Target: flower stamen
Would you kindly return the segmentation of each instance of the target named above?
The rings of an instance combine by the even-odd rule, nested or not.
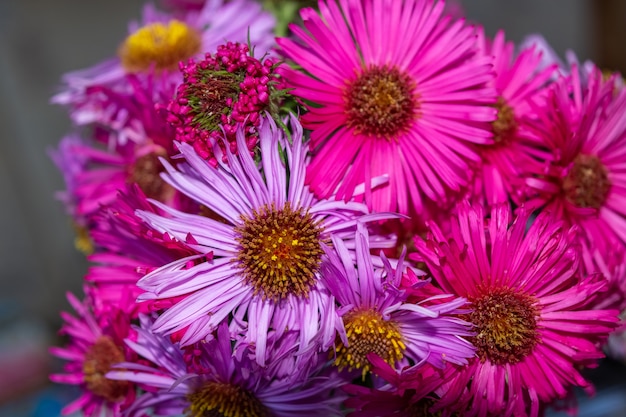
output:
[[[384,320],[379,312],[369,309],[350,311],[343,318],[345,328],[348,341],[347,347],[340,340],[336,346],[336,353],[335,364],[340,370],[347,367],[349,371],[356,369],[361,369],[363,378],[370,371],[371,365],[367,358],[367,354],[374,353],[393,366],[403,357],[406,347],[396,323]]]
[[[320,243],[321,229],[308,212],[304,212],[302,208],[294,210],[288,201],[283,208],[279,209],[274,206],[264,206],[254,211],[251,217],[242,216],[243,224],[235,228],[241,248],[237,259],[248,283],[254,287],[255,294],[261,294],[265,297],[277,301],[286,297],[290,294],[300,297],[306,297],[316,281],[316,273],[319,269],[323,252]]]
[[[127,38],[120,48],[119,53],[122,65],[128,72],[139,72],[147,70],[152,66],[157,70],[176,70],[180,61],[184,61],[200,52],[202,43],[201,36],[196,30],[177,20],[172,20],[166,25],[162,23],[154,23],[141,28]]]
[[[100,336],[92,346],[87,350],[83,364],[83,369],[84,379],[86,386],[92,393],[112,402],[117,402],[122,401],[125,397],[130,385],[129,381],[112,380],[105,377],[106,373],[110,371],[112,366],[125,360],[123,352],[114,342],[110,336]]]
[[[475,325],[477,334],[471,341],[477,348],[477,355],[483,361],[488,359],[495,364],[513,364],[519,362],[532,352],[539,339],[536,318],[539,314],[534,297],[505,288],[499,288],[488,292],[472,301],[472,311],[469,316],[469,321]]]
[[[563,189],[565,193],[566,199],[576,206],[583,208],[600,208],[605,201],[611,186],[608,176],[608,171],[606,167],[597,156],[579,154],[575,159],[568,173],[563,182]]]
[[[267,408],[253,395],[241,387],[229,384],[214,382],[207,382],[196,392],[188,395],[189,406],[187,412],[188,417],[267,417],[269,414]]]
[[[347,117],[347,125],[352,128],[356,133],[381,137],[391,140],[400,133],[409,129],[413,121],[418,115],[418,105],[417,98],[414,92],[415,83],[409,76],[394,67],[380,66],[372,66],[361,73],[355,80],[350,82],[344,91],[345,112]]]

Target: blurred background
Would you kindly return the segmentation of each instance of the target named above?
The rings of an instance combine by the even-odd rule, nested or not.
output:
[[[55,93],[63,73],[90,66],[112,55],[126,35],[128,21],[139,18],[143,0],[86,1],[82,0],[0,0],[0,348],[0,417],[57,416],[63,404],[74,398],[76,393],[71,388],[49,385],[47,374],[61,366],[46,353],[49,345],[57,343],[56,333],[61,323],[59,311],[69,308],[64,295],[68,291],[81,294],[81,280],[86,268],[85,257],[74,248],[73,231],[61,204],[55,200],[55,192],[64,188],[60,174],[47,154],[71,128],[65,109],[48,104],[50,96]],[[490,36],[502,27],[509,39],[518,42],[530,33],[541,33],[562,58],[569,48],[582,60],[591,59],[604,68],[626,72],[626,0],[608,0],[466,0],[460,2],[469,20],[483,24]],[[626,416],[626,369],[619,363],[608,360],[589,375],[598,385],[598,394],[592,399],[581,398],[580,416]]]

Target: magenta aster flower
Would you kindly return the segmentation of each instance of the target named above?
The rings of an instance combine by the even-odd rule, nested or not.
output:
[[[489,221],[485,221],[482,209],[473,209],[467,204],[462,204],[448,234],[443,234],[437,225],[431,224],[431,231],[426,239],[415,238],[418,253],[443,291],[467,297],[473,310],[467,317],[475,326],[476,336],[471,340],[477,348],[476,357],[466,366],[458,370],[437,407],[450,407],[468,416],[537,416],[540,404],[566,397],[571,386],[589,388],[590,384],[580,375],[580,369],[593,366],[598,359],[604,356],[598,346],[617,325],[617,310],[590,310],[595,298],[601,297],[608,284],[598,275],[579,276],[579,257],[575,248],[575,231],[549,213],[541,213],[527,230],[530,212],[522,208],[518,217],[513,218],[507,206],[493,208]]]
[[[227,324],[223,323],[217,329],[215,338],[209,342],[192,345],[185,351],[173,344],[170,339],[154,333],[150,319],[143,317],[142,328],[137,329],[139,340],[127,342],[139,355],[153,363],[154,367],[133,363],[123,363],[124,370],[113,370],[107,374],[109,378],[133,381],[148,391],[137,399],[127,413],[128,417],[142,416],[151,411],[156,415],[168,416],[185,414],[191,417],[199,417],[215,415],[257,417],[274,416],[279,417],[316,416],[322,417],[339,415],[338,406],[343,399],[342,395],[331,396],[331,391],[343,383],[335,374],[325,375],[319,373],[324,364],[310,354],[306,355],[308,363],[301,357],[293,356],[295,340],[291,338],[268,345],[268,367],[261,367],[244,352],[234,352]]]
[[[143,292],[136,284],[139,279],[158,267],[182,257],[196,255],[195,261],[190,261],[190,265],[206,260],[206,254],[199,254],[189,247],[186,242],[177,240],[166,234],[161,234],[151,229],[139,218],[135,215],[135,211],[140,209],[157,213],[153,206],[149,204],[139,187],[135,185],[119,195],[117,200],[108,207],[104,207],[93,216],[90,234],[95,248],[93,253],[87,257],[91,264],[85,278],[86,290],[92,298],[95,314],[111,308],[123,309],[130,317],[136,317],[138,313],[157,310],[162,305],[166,305],[166,301],[155,303],[135,303],[136,298]],[[132,303],[125,302],[130,298]]]
[[[327,197],[335,193],[341,199],[352,199],[356,185],[365,184],[365,200],[376,211],[395,211],[422,214],[426,199],[442,205],[451,199],[451,195],[469,184],[472,168],[480,159],[475,145],[493,143],[490,124],[495,118],[495,93],[487,84],[492,78],[490,58],[478,55],[474,30],[462,21],[443,17],[444,2],[423,0],[394,1],[372,0],[362,1],[348,0],[319,2],[321,16],[309,7],[300,12],[308,32],[292,24],[296,40],[281,38],[277,40],[285,55],[304,70],[285,69],[284,76],[292,94],[305,102],[308,112],[302,116],[303,126],[311,130],[311,146],[314,156],[307,170],[307,182],[318,196]],[[372,187],[372,179],[388,174],[388,184],[377,188]]]
[[[216,167],[217,162],[213,153],[213,143],[218,143],[222,149],[228,145],[231,153],[237,154],[236,129],[241,125],[247,137],[248,151],[253,153],[257,144],[258,130],[261,115],[268,111],[276,113],[278,107],[275,68],[278,64],[273,58],[258,59],[252,56],[247,45],[230,42],[219,46],[215,55],[208,53],[198,62],[191,60],[180,65],[184,80],[177,90],[176,97],[168,106],[169,115],[168,119],[176,129],[176,141],[191,143],[197,153]]]
[[[168,309],[156,320],[155,330],[161,333],[185,332],[180,342],[185,345],[209,338],[216,326],[229,316],[246,327],[246,342],[255,345],[259,363],[264,363],[267,333],[271,328],[280,333],[288,329],[299,333],[298,345],[301,350],[318,347],[328,348],[332,345],[338,319],[332,297],[319,279],[319,270],[323,255],[322,244],[334,237],[345,241],[347,247],[353,249],[356,221],[380,220],[392,217],[388,214],[367,214],[367,208],[361,204],[316,199],[304,184],[306,157],[301,126],[293,116],[291,122],[291,145],[271,118],[264,119],[259,129],[260,155],[261,161],[258,166],[247,151],[244,132],[238,131],[239,156],[235,156],[226,149],[228,164],[221,163],[218,169],[213,168],[187,143],[180,144],[180,151],[186,162],[178,164],[178,170],[165,161],[167,173],[162,176],[168,183],[215,214],[211,217],[184,213],[155,202],[168,216],[164,217],[143,210],[137,214],[156,230],[182,241],[198,243],[189,245],[200,253],[213,252],[212,260],[187,268],[189,258],[183,258],[157,269],[140,280],[137,284],[147,292],[140,299],[151,300],[187,295],[185,299]],[[373,246],[392,246],[394,240],[376,237]],[[220,153],[217,145],[213,151]]]
[[[158,176],[163,169],[158,157],[169,157],[168,151],[163,147],[151,141],[147,141],[139,145],[131,141],[122,146],[116,146],[112,149],[103,148],[102,143],[110,140],[114,133],[97,130],[95,139],[83,139],[76,136],[69,136],[63,140],[53,158],[59,163],[59,167],[64,174],[67,190],[60,196],[78,224],[89,226],[89,220],[100,208],[116,201],[119,192],[125,189],[128,184],[136,184],[150,197],[177,207],[187,206],[188,202]]]
[[[483,158],[482,171],[477,180],[483,200],[490,204],[507,203],[512,192],[522,187],[524,173],[528,171],[530,166],[535,165],[538,158],[545,159],[544,151],[531,141],[527,139],[530,134],[527,125],[527,119],[537,119],[533,114],[533,107],[529,104],[529,100],[539,101],[545,93],[545,87],[556,68],[553,64],[540,71],[541,55],[531,46],[514,55],[514,43],[506,41],[504,33],[500,30],[492,41],[487,39],[481,27],[478,41],[483,55],[492,57],[495,75],[493,83],[498,96],[496,107],[498,111],[497,119],[491,124],[494,137],[494,144],[482,148],[481,153]]]
[[[67,299],[78,314],[78,318],[66,313],[61,314],[65,322],[60,333],[69,336],[69,345],[63,348],[56,347],[50,348],[51,354],[68,361],[64,367],[64,374],[51,374],[50,379],[54,382],[80,386],[83,392],[81,396],[63,409],[64,416],[80,410],[84,415],[98,417],[104,416],[116,417],[121,416],[122,410],[130,405],[135,399],[135,385],[129,381],[108,379],[104,375],[117,363],[134,360],[137,356],[124,344],[124,339],[133,336],[130,331],[130,320],[123,312],[111,310],[97,319],[93,316],[88,300],[81,302],[68,292]]]
[[[614,75],[605,81],[603,74],[596,68],[589,75],[586,83],[582,82],[577,66],[573,66],[569,76],[561,78],[553,85],[545,106],[538,106],[539,121],[531,126],[539,144],[547,148],[553,155],[527,182],[534,195],[528,204],[551,211],[571,224],[578,225],[579,237],[583,248],[596,249],[605,257],[603,263],[609,265],[612,261],[608,258],[614,250],[623,251],[626,247],[626,168],[623,163],[626,141],[626,90],[617,88]],[[598,271],[601,267],[587,268],[588,272]],[[594,259],[594,254],[586,254],[587,259]]]
[[[358,385],[348,384],[341,388],[351,396],[344,403],[352,412],[346,415],[350,417],[407,417],[439,415],[430,411],[438,399],[436,392],[440,391],[443,384],[450,379],[455,371],[454,367],[449,366],[444,369],[435,368],[428,364],[418,367],[413,367],[398,371],[392,368],[381,358],[373,354],[368,355],[372,365],[372,371],[377,377],[389,382],[384,385],[376,388],[370,388]],[[448,414],[439,413],[444,416]]]
[[[130,23],[130,33],[119,48],[118,56],[88,69],[69,73],[63,78],[67,88],[53,97],[53,103],[73,106],[87,101],[85,94],[90,87],[105,86],[121,93],[128,92],[125,76],[130,73],[144,73],[153,71],[169,74],[179,81],[178,63],[202,54],[206,51],[214,51],[225,39],[235,42],[245,42],[249,39],[261,55],[275,44],[271,32],[275,21],[270,14],[262,11],[261,5],[254,1],[248,0],[225,1],[221,0],[207,0],[201,9],[173,15],[156,10],[152,5],[145,5],[141,22]],[[86,112],[76,108],[72,113],[73,120],[80,125],[83,119],[91,120],[89,105]]]
[[[342,327],[337,338],[334,363],[339,369],[360,370],[364,378],[371,368],[366,355],[374,352],[393,367],[419,365],[426,363],[442,368],[445,363],[466,364],[468,358],[474,355],[474,347],[462,337],[472,335],[469,324],[458,317],[467,301],[462,298],[451,299],[435,305],[428,305],[428,299],[422,299],[420,303],[407,302],[408,293],[399,289],[405,266],[401,257],[394,270],[383,255],[385,266],[381,271],[374,268],[368,242],[368,233],[363,225],[359,225],[356,237],[356,265],[353,264],[352,255],[341,240],[332,238],[332,248],[325,249],[328,260],[322,266],[324,282],[338,303],[338,312],[342,318]]]

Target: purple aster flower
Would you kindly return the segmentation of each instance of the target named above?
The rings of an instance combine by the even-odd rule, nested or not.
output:
[[[183,241],[196,241],[190,246],[201,253],[213,252],[212,260],[187,268],[189,258],[182,258],[157,269],[140,280],[137,284],[147,292],[140,297],[143,301],[187,295],[185,299],[166,311],[156,320],[155,330],[161,333],[183,332],[181,343],[185,345],[209,338],[215,327],[231,314],[234,320],[246,326],[243,320],[247,316],[246,342],[254,344],[259,363],[264,364],[267,332],[272,329],[280,333],[288,329],[299,333],[298,345],[302,351],[316,347],[329,348],[334,343],[335,327],[339,325],[333,299],[318,276],[323,254],[322,244],[331,242],[331,237],[344,241],[347,248],[354,249],[354,233],[357,221],[374,221],[392,218],[391,214],[368,214],[366,206],[359,203],[317,199],[304,184],[306,161],[306,148],[301,127],[296,118],[291,117],[291,144],[286,140],[283,130],[278,128],[271,118],[264,118],[259,128],[260,160],[258,166],[248,152],[244,132],[238,131],[239,156],[235,156],[226,148],[227,163],[220,162],[219,169],[212,168],[188,143],[179,144],[184,161],[175,168],[165,161],[166,172],[162,177],[173,187],[213,212],[213,217],[184,213],[155,202],[169,217],[164,217],[143,210],[137,214],[155,229]],[[372,247],[393,246],[393,239],[373,238]]]
[[[356,234],[356,266],[353,256],[342,241],[333,236],[331,248],[325,247],[328,260],[322,265],[323,281],[339,304],[338,311],[342,318],[343,325],[337,337],[335,363],[339,368],[360,369],[364,378],[370,367],[367,354],[375,353],[392,366],[416,365],[426,362],[438,367],[443,367],[445,361],[457,364],[466,364],[468,358],[474,355],[474,347],[460,336],[472,336],[469,323],[457,318],[467,302],[463,297],[428,306],[428,298],[419,303],[408,302],[408,292],[400,289],[404,266],[402,256],[394,270],[384,255],[381,257],[386,266],[380,270],[374,267],[370,253],[367,228],[360,224]],[[423,280],[422,285],[428,284]]]
[[[138,328],[138,341],[126,341],[135,352],[155,365],[154,367],[136,363],[123,363],[118,366],[124,370],[114,370],[106,374],[108,378],[133,381],[148,391],[138,398],[126,413],[128,417],[142,416],[150,411],[155,415],[179,415],[185,412],[189,417],[217,416],[278,417],[303,416],[339,416],[339,403],[344,399],[343,395],[331,395],[331,391],[343,384],[336,374],[323,374],[319,372],[324,366],[324,361],[311,354],[301,357],[293,355],[295,339],[287,337],[275,340],[269,335],[268,356],[268,366],[262,367],[248,356],[245,348],[240,352],[234,351],[227,324],[223,322],[217,329],[215,338],[209,342],[196,344],[184,350],[172,343],[171,339],[154,333],[151,320],[144,316],[142,320],[142,328]]]

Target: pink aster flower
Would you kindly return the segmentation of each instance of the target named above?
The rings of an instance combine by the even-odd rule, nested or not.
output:
[[[224,45],[220,45],[214,55],[207,53],[204,58],[198,62],[191,60],[181,64],[183,79],[176,92],[176,98],[171,101],[167,108],[170,113],[168,119],[176,129],[176,141],[191,143],[198,154],[209,161],[213,167],[218,166],[213,152],[213,144],[218,143],[222,149],[228,145],[231,153],[237,154],[236,130],[240,125],[246,134],[249,152],[253,152],[257,144],[258,131],[261,115],[268,111],[276,112],[278,108],[275,67],[279,64],[272,58],[255,58],[246,44],[228,42]]]
[[[64,77],[65,89],[53,97],[52,102],[71,106],[73,120],[79,125],[94,118],[91,106],[80,108],[88,99],[86,94],[90,87],[104,86],[120,93],[129,92],[129,87],[125,79],[128,73],[140,74],[154,71],[170,75],[179,81],[178,63],[190,58],[203,55],[205,51],[214,51],[225,39],[235,42],[245,42],[249,39],[261,54],[270,49],[274,42],[271,32],[275,21],[269,13],[263,12],[260,4],[251,0],[207,0],[201,9],[173,15],[156,10],[154,6],[149,4],[144,7],[142,19],[129,25],[129,35],[120,46],[117,57],[108,60],[88,69],[69,73]]]
[[[154,328],[161,333],[183,332],[181,343],[185,345],[209,338],[217,325],[228,317],[245,327],[246,343],[254,344],[259,363],[264,364],[267,332],[272,328],[280,334],[288,329],[299,333],[298,346],[303,351],[321,347],[325,350],[332,345],[338,320],[333,299],[318,277],[323,254],[322,245],[333,237],[344,240],[348,248],[354,249],[354,233],[357,221],[375,221],[393,217],[389,214],[368,214],[363,204],[316,199],[304,184],[306,153],[300,123],[292,116],[291,123],[291,143],[287,142],[282,131],[271,118],[264,118],[259,130],[260,158],[258,165],[247,151],[244,132],[239,130],[237,136],[239,152],[237,157],[226,149],[227,164],[220,162],[218,169],[213,168],[187,143],[180,144],[180,150],[185,162],[180,162],[177,169],[164,161],[167,171],[162,177],[172,186],[214,213],[211,217],[186,213],[155,203],[168,217],[141,210],[137,214],[156,230],[182,241],[197,243],[189,245],[200,253],[213,252],[212,260],[187,268],[189,258],[182,258],[153,271],[137,283],[145,291],[140,300],[152,300],[187,295],[185,299],[168,309],[156,320]],[[390,246],[394,244],[392,239],[374,237],[372,247]],[[213,149],[219,156],[219,146]]]
[[[179,195],[158,176],[163,169],[158,157],[169,157],[168,150],[150,140],[140,145],[130,141],[123,146],[115,146],[112,150],[103,146],[114,133],[96,129],[95,138],[90,139],[70,135],[64,139],[53,157],[64,175],[67,189],[61,196],[68,209],[73,215],[75,221],[82,225],[89,226],[90,219],[100,208],[116,201],[119,191],[124,190],[128,184],[137,184],[149,197],[157,199],[167,204],[180,207],[189,203]]]
[[[536,118],[533,114],[533,107],[529,104],[530,100],[539,101],[545,93],[545,89],[556,66],[550,65],[540,71],[542,56],[532,47],[524,49],[517,54],[514,53],[514,44],[505,40],[504,32],[499,31],[493,40],[487,39],[482,28],[480,28],[478,41],[482,54],[492,57],[495,75],[493,82],[498,98],[495,106],[498,111],[498,117],[492,124],[494,143],[481,149],[483,163],[477,182],[483,200],[490,204],[494,204],[508,202],[513,191],[520,189],[523,184],[524,173],[528,172],[530,166],[536,165],[536,159],[546,159],[544,152],[536,144],[526,138],[530,135],[527,125],[527,120]]]
[[[310,354],[306,356],[308,363],[293,354],[295,340],[290,338],[270,344],[268,351],[268,366],[261,367],[244,352],[234,352],[227,324],[223,323],[217,329],[215,338],[209,342],[190,346],[188,350],[182,350],[168,338],[154,333],[150,319],[143,317],[142,328],[137,328],[138,340],[126,342],[138,354],[155,365],[151,366],[133,363],[123,363],[124,370],[113,370],[107,374],[108,378],[133,381],[148,391],[137,399],[126,413],[128,417],[142,416],[149,411],[156,415],[168,416],[185,414],[191,417],[218,415],[260,417],[265,416],[285,417],[312,416],[339,416],[339,404],[343,399],[343,395],[331,395],[332,391],[343,383],[335,374],[325,375],[321,373],[324,363]]]
[[[296,39],[281,38],[277,40],[284,54],[303,69],[285,69],[284,76],[292,94],[304,101],[307,112],[302,116],[303,126],[311,130],[311,147],[314,156],[307,170],[307,182],[318,196],[325,197],[335,194],[342,199],[352,199],[356,185],[365,184],[365,200],[374,211],[394,211],[423,214],[426,200],[440,205],[449,202],[454,194],[469,185],[473,165],[481,160],[475,145],[493,143],[490,124],[495,118],[495,92],[488,85],[492,77],[489,57],[478,56],[474,29],[461,21],[442,16],[445,5],[443,1],[423,0],[394,1],[376,0],[359,1],[353,0],[323,1],[319,3],[320,16],[310,7],[300,11],[306,30],[290,25]],[[388,175],[388,183],[380,187],[373,187],[372,178]]]
[[[88,417],[120,417],[123,410],[135,400],[135,385],[128,381],[107,379],[105,375],[113,365],[126,361],[135,360],[136,356],[124,343],[124,339],[133,336],[130,330],[130,319],[120,310],[112,311],[95,319],[88,299],[82,302],[68,292],[67,299],[78,314],[78,318],[66,313],[61,314],[65,322],[60,333],[69,336],[69,343],[65,348],[55,347],[49,349],[53,355],[68,361],[64,367],[64,373],[51,375],[50,379],[54,382],[81,386],[82,395],[63,409],[64,416],[80,410]]]
[[[575,231],[549,213],[541,213],[527,229],[531,212],[521,208],[518,217],[512,217],[509,207],[501,206],[492,209],[489,221],[485,219],[481,208],[474,209],[467,204],[462,204],[450,227],[450,233],[444,235],[436,224],[430,224],[431,231],[426,239],[416,238],[417,252],[443,291],[466,297],[471,303],[472,312],[468,316],[468,321],[475,325],[476,336],[471,340],[477,348],[476,357],[466,366],[458,370],[437,407],[450,407],[466,416],[539,416],[539,406],[566,397],[570,388],[576,386],[589,389],[591,384],[580,375],[581,368],[594,366],[603,355],[599,346],[618,323],[617,310],[591,310],[594,299],[602,296],[608,285],[599,275],[580,276]]]
[[[340,369],[361,370],[363,378],[370,371],[370,365],[366,355],[374,353],[395,367],[428,363],[443,369],[445,363],[466,364],[468,358],[474,355],[474,347],[462,337],[472,335],[469,324],[458,317],[467,301],[462,298],[449,299],[445,302],[429,305],[429,300],[424,298],[417,303],[408,302],[408,293],[399,289],[405,266],[401,256],[394,271],[386,257],[382,257],[385,267],[380,270],[374,268],[368,242],[369,237],[364,225],[359,225],[356,236],[356,265],[353,260],[353,256],[342,241],[333,237],[332,249],[326,248],[327,261],[322,265],[324,282],[338,303],[338,313],[342,319],[342,326],[339,332],[335,348],[335,364]]]
[[[626,146],[626,90],[616,87],[614,76],[606,80],[597,68],[590,73],[586,83],[582,82],[577,67],[573,66],[570,75],[559,79],[552,87],[545,106],[538,106],[539,121],[531,126],[538,143],[548,149],[553,156],[526,181],[534,195],[528,204],[551,211],[571,224],[578,225],[579,238],[584,250],[597,249],[605,258],[602,262],[608,266],[612,261],[608,258],[614,250],[623,251],[626,247],[626,168],[623,163]],[[597,263],[586,271],[591,272],[599,271],[602,267]],[[596,256],[592,253],[584,255],[591,260]]]

